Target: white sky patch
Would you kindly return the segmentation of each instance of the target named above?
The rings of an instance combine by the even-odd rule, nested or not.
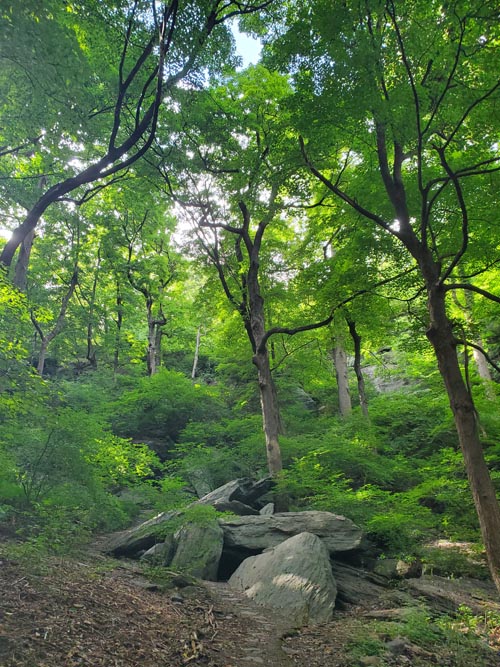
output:
[[[251,64],[256,64],[260,59],[262,48],[261,41],[243,33],[239,29],[236,21],[233,21],[231,25],[231,29],[236,42],[236,52],[241,57],[243,62],[242,69],[246,68]]]

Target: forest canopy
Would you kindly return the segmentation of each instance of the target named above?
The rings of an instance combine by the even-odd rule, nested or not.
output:
[[[247,2],[208,0],[1,1],[0,13],[0,524],[36,548],[59,549],[96,531],[123,528],[142,508],[169,509],[186,503],[236,476],[273,476],[277,509],[324,509],[349,516],[364,528],[381,552],[399,556],[430,555],[429,544],[442,537],[483,543],[494,583],[500,588],[500,415],[499,242],[497,230],[500,184],[500,17],[496,2],[402,0]],[[259,61],[242,67],[237,34],[252,36],[262,47]]]

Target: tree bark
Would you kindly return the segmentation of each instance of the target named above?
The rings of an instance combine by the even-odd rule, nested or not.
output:
[[[351,414],[352,410],[352,404],[349,389],[348,379],[347,356],[343,347],[337,340],[337,344],[333,347],[333,358],[334,362],[338,393],[339,410],[341,417],[345,417]]]
[[[191,375],[191,379],[194,380],[196,377],[199,358],[199,354],[201,338],[201,325],[199,325],[197,331],[195,349],[193,364]]]
[[[35,236],[35,230],[33,229],[23,240],[19,252],[18,258],[16,264],[13,283],[19,290],[23,292],[26,290],[27,280],[27,272],[32,248]]]
[[[475,505],[491,574],[496,587],[500,591],[500,508],[479,437],[476,414],[472,399],[465,384],[460,368],[452,325],[446,313],[444,288],[435,286],[428,289],[428,305],[430,317],[430,326],[427,332],[428,338],[436,354],[439,370],[445,385],[454,417],[460,445],[464,458],[467,474]]]
[[[116,373],[119,367],[119,361],[121,342],[121,332],[123,320],[123,297],[121,291],[121,284],[117,279],[116,286],[116,324],[115,345],[113,363],[114,374]]]
[[[346,319],[349,329],[349,330],[354,346],[354,370],[356,375],[357,381],[358,396],[362,413],[366,419],[369,419],[368,403],[366,393],[363,373],[361,367],[361,337],[358,332],[354,321],[348,318]]]
[[[268,467],[269,471],[272,476],[276,476],[282,469],[282,462],[279,441],[279,435],[282,431],[276,388],[271,373],[269,355],[266,348],[263,352],[258,352],[254,355],[253,360],[258,372],[258,380],[265,438]]]
[[[486,392],[489,398],[494,398],[494,392],[488,387],[488,383],[491,383],[493,380],[490,372],[490,368],[487,361],[485,357],[480,350],[473,348],[473,357],[475,362],[479,377],[485,382],[486,386]],[[475,340],[474,342],[483,348],[483,342],[481,338]]]
[[[156,318],[153,313],[153,298],[147,295],[146,300],[147,312],[148,334],[147,361],[147,371],[149,376],[156,374],[160,365],[161,357],[161,342],[162,328],[167,321],[160,308],[159,318]]]

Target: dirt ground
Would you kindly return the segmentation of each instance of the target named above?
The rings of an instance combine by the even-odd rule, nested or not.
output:
[[[419,629],[423,613],[407,622],[410,638],[397,635],[405,626],[402,620],[408,609],[400,591],[392,591],[370,608],[354,607],[338,612],[330,623],[298,630],[287,625],[286,618],[256,607],[223,584],[191,585],[182,578],[167,585],[147,578],[137,564],[115,561],[94,553],[74,559],[51,559],[34,568],[0,555],[0,667],[180,667],[184,665],[216,667],[295,667],[426,667],[430,666],[469,667],[500,667],[500,630],[494,621],[496,611],[484,611],[484,624],[476,619],[461,627],[458,642],[444,636],[433,641],[432,618]],[[470,647],[470,632],[481,634]],[[468,592],[471,602],[475,592]]]

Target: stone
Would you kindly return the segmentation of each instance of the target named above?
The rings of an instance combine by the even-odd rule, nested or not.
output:
[[[281,610],[291,622],[299,625],[321,623],[331,619],[335,604],[336,586],[331,570],[328,552],[322,541],[313,533],[303,532],[286,540],[277,546],[259,555],[247,558],[234,573],[229,580],[229,586],[237,590],[243,591],[246,596],[261,606]]]
[[[309,532],[319,536],[330,553],[345,552],[359,548],[362,536],[362,530],[350,520],[345,517],[322,511],[279,513],[267,516],[256,516],[238,517],[218,520],[224,532],[224,546],[249,549],[258,551],[276,546],[290,537],[305,532]]]
[[[223,532],[217,521],[214,520],[207,524],[199,524],[189,523],[183,526],[175,535],[177,546],[175,554],[171,562],[171,567],[201,579],[212,581],[217,580],[218,568],[223,546]]]
[[[170,564],[176,549],[176,543],[173,535],[167,535],[164,542],[158,543],[154,545],[148,550],[141,555],[140,560],[145,561],[151,564],[166,566]]]
[[[332,564],[332,572],[337,584],[338,593],[337,598],[337,606],[344,607],[347,605],[359,605],[373,603],[379,600],[387,587],[388,581],[384,578],[362,569],[334,561]]]
[[[386,647],[388,651],[394,655],[401,655],[409,648],[411,644],[407,639],[400,637],[396,637],[396,638],[386,643]]]
[[[272,503],[267,503],[265,506],[260,509],[259,514],[263,516],[269,516],[274,514],[274,510],[275,508],[274,503],[270,502]]]
[[[273,483],[271,477],[267,477],[254,483],[250,478],[241,478],[231,481],[209,493],[196,502],[200,504],[214,505],[217,501],[238,501],[247,505],[252,505],[252,503],[270,490]]]
[[[394,579],[413,578],[421,576],[422,572],[422,564],[420,560],[416,559],[410,563],[399,559],[378,559],[375,564],[373,570],[375,573],[388,579]]]
[[[268,492],[272,485],[272,481],[270,477],[254,482],[249,478],[244,478],[233,480],[213,491],[191,504],[190,507],[197,505],[211,505],[220,511],[229,511],[239,514],[258,514],[258,511],[250,506],[256,499]],[[165,534],[164,524],[183,515],[183,511],[173,511],[169,512],[163,512],[137,526],[116,534],[101,546],[102,550],[117,557],[136,557],[140,551],[146,552],[159,541],[159,534]]]
[[[222,512],[230,512],[237,515],[241,516],[258,515],[259,511],[248,505],[236,500],[232,500],[230,501],[221,499],[214,502],[212,505],[217,511]]]
[[[147,551],[152,547],[160,540],[159,535],[161,531],[161,526],[174,518],[181,516],[181,512],[173,511],[169,512],[162,512],[151,519],[129,529],[113,535],[101,548],[106,553],[110,553],[117,557],[123,556],[128,557],[134,556],[141,551]]]

